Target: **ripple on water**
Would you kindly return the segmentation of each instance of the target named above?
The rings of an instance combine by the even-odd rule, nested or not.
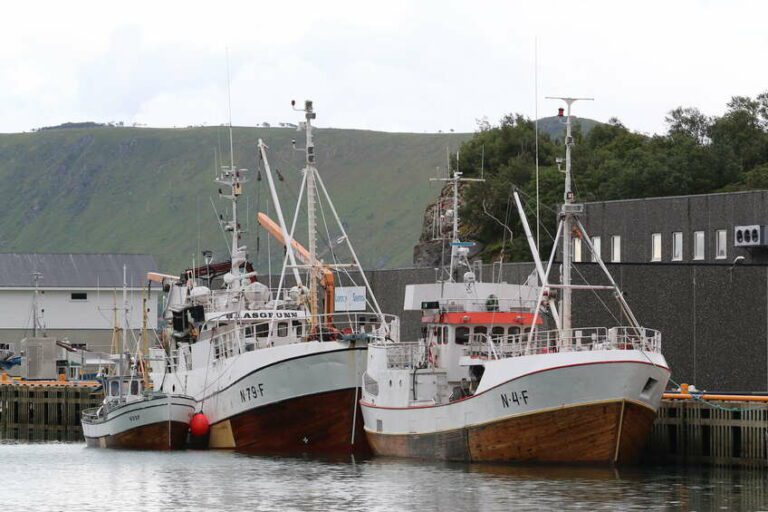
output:
[[[336,510],[369,512],[407,510],[461,510],[484,511],[511,510],[661,510],[766,509],[768,481],[764,472],[723,468],[694,468],[652,467],[619,469],[586,467],[530,466],[444,463],[378,458],[364,460],[260,457],[223,451],[191,451],[164,453],[89,449],[80,444],[26,444],[4,443],[0,445],[0,505],[3,509],[100,511],[109,510],[183,511],[222,510]]]

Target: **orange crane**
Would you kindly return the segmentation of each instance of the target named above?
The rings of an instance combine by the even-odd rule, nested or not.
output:
[[[320,284],[324,290],[323,312],[325,319],[325,325],[329,328],[333,327],[332,323],[334,311],[335,299],[335,285],[333,272],[328,268],[324,266],[320,269],[321,275]],[[265,213],[259,212],[257,216],[259,224],[271,235],[282,244],[286,244],[281,228],[271,219]],[[296,255],[297,259],[306,265],[311,265],[309,251],[293,238],[291,245]]]

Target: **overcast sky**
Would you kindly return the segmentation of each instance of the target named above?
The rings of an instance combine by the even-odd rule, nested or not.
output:
[[[314,99],[320,126],[399,131],[472,131],[482,116],[494,122],[507,112],[519,112],[533,117],[535,109],[534,40],[538,40],[539,115],[551,115],[559,105],[543,97],[554,95],[595,96],[595,103],[576,105],[576,114],[601,120],[615,116],[637,132],[664,132],[664,113],[677,106],[696,106],[708,114],[720,114],[731,95],[755,95],[768,89],[768,2],[704,1],[589,2],[437,1],[313,1],[185,2],[42,1],[5,2],[0,33],[0,132],[15,132],[70,121],[119,121],[157,126],[217,125],[227,121],[227,62],[225,48],[229,48],[233,124],[240,125],[299,120],[290,109],[290,99]]]

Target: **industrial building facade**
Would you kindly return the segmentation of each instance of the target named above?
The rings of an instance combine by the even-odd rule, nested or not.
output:
[[[599,249],[603,261],[615,263],[694,263],[699,264],[768,263],[768,242],[765,228],[768,224],[768,191],[755,191],[609,201],[584,203],[583,221],[595,247]],[[575,239],[574,251],[578,261],[594,261],[582,240]]]
[[[131,329],[140,330],[146,303],[148,329],[157,328],[157,307],[160,290],[156,287],[146,294],[147,272],[156,270],[157,266],[153,256],[134,254],[80,254],[0,253],[0,345],[11,347],[23,338],[43,335],[63,339],[75,344],[83,345],[90,350],[107,351],[111,348],[113,327],[123,323],[123,270],[125,266],[128,304],[128,324]]]

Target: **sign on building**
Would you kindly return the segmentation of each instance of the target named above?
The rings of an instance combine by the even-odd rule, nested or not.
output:
[[[366,288],[363,286],[356,286],[354,287],[339,287],[335,288],[335,311],[366,311]]]

